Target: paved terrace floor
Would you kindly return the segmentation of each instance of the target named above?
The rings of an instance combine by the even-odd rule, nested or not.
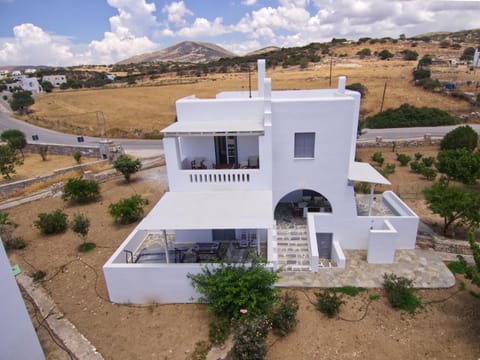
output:
[[[383,274],[393,272],[398,276],[402,276],[414,280],[414,286],[417,288],[447,288],[452,287],[455,283],[455,278],[440,258],[430,251],[414,249],[416,250],[397,250],[394,264],[369,264],[366,260],[367,254],[366,250],[348,250],[344,251],[347,260],[345,269],[335,268],[323,268],[319,269],[318,273],[300,272],[282,272],[279,280],[276,284],[277,287],[300,287],[325,288],[347,286],[347,285],[368,288],[382,288]]]

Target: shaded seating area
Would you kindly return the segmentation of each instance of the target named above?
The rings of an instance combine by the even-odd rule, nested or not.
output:
[[[167,263],[167,255],[164,248],[158,247],[153,247],[151,248],[143,248],[139,253],[133,262],[138,263]],[[175,248],[168,250],[168,259],[170,263],[183,263],[185,258],[185,253],[189,248]],[[133,261],[133,255],[132,258]]]

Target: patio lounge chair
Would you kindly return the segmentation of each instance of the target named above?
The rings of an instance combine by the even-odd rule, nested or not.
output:
[[[249,156],[248,159],[248,167],[251,168],[258,168],[259,166],[259,161],[258,156]]]

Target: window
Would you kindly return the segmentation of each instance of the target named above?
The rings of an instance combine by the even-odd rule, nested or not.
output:
[[[315,133],[295,133],[295,141],[294,158],[314,158],[315,138]]]

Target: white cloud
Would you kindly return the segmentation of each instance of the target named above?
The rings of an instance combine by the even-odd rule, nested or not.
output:
[[[177,2],[173,2],[169,5],[165,5],[162,12],[167,14],[167,18],[169,22],[174,24],[178,26],[185,25],[187,21],[183,18],[188,15],[193,15],[193,12],[186,7],[184,1]]]
[[[256,4],[257,0],[243,0],[242,3],[243,5],[248,6],[252,6]]]
[[[70,50],[66,38],[56,37],[46,32],[40,28],[30,23],[26,23],[14,27],[13,30],[14,37],[3,42],[0,46],[0,63],[5,64],[28,64],[61,65],[69,63],[75,60],[74,55]]]
[[[196,18],[194,22],[191,27],[185,27],[179,30],[176,34],[182,37],[188,38],[211,37],[220,35],[225,34],[227,30],[222,23],[223,21],[222,17],[217,17],[211,22],[204,18]]]

